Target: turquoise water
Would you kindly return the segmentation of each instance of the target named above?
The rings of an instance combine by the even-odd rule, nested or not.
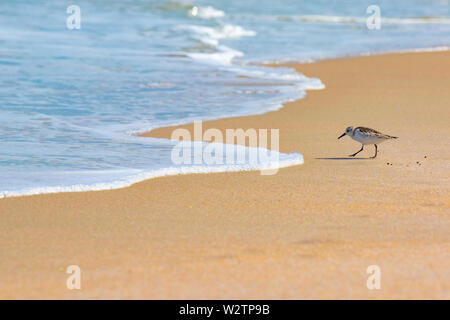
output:
[[[136,133],[163,126],[224,117],[262,113],[280,108],[283,102],[304,97],[306,89],[322,89],[321,79],[309,79],[291,69],[272,69],[259,66],[261,62],[296,62],[385,52],[422,49],[441,50],[448,48],[450,41],[450,5],[448,0],[424,1],[285,1],[254,0],[244,1],[165,1],[121,0],[75,1],[81,10],[81,29],[69,30],[66,26],[67,8],[73,1],[0,1],[0,196],[49,192],[91,190],[121,187],[149,177],[181,173],[256,169],[251,166],[184,166],[172,164],[171,154],[175,141],[137,137]],[[378,4],[381,10],[381,30],[369,30],[366,26],[367,6]],[[279,154],[279,167],[302,163],[301,154]],[[252,87],[251,83],[266,84]]]

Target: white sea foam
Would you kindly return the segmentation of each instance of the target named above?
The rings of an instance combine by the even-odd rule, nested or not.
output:
[[[296,84],[300,84],[303,90],[308,90],[321,89],[325,88],[322,82],[317,78],[309,78],[300,73],[296,72],[294,69],[288,68],[279,68],[275,69],[267,67],[249,67],[233,66],[228,68],[229,71],[237,73],[241,75],[248,76],[253,78],[257,78],[270,80],[281,81],[287,81],[292,82]]]
[[[368,56],[386,54],[404,53],[413,52],[437,52],[446,51],[450,50],[450,46],[438,46],[434,47],[414,48],[403,49],[389,50],[370,51],[358,53],[339,55],[334,54],[329,56],[304,58],[289,58],[273,60],[265,60],[261,61],[261,64],[291,64],[302,63],[302,64],[319,62],[320,61],[332,59],[347,58],[357,57],[362,56]]]
[[[235,38],[239,38],[245,36],[252,36],[256,35],[256,32],[251,30],[247,30],[240,26],[231,24],[225,24],[215,28],[206,26],[192,25],[188,25],[180,26],[177,28],[191,31],[194,33],[207,36],[210,38],[219,40],[220,39]]]
[[[232,172],[241,171],[272,170],[297,165],[303,164],[304,160],[302,155],[298,153],[294,153],[286,154],[271,150],[260,148],[250,148],[237,145],[232,146],[237,149],[242,148],[248,151],[252,149],[264,150],[270,154],[278,157],[279,161],[270,161],[253,164],[249,163],[245,164],[205,165],[199,165],[172,167],[148,171],[142,170],[93,171],[91,175],[107,175],[111,177],[118,173],[129,173],[127,177],[119,178],[114,181],[106,183],[81,184],[77,184],[66,186],[47,186],[10,191],[0,191],[0,198],[52,193],[67,192],[75,192],[94,191],[118,189],[127,187],[139,182],[157,177],[178,175],[204,173]],[[70,175],[90,174],[87,172],[65,172],[62,177]]]
[[[206,44],[215,48],[216,52],[189,52],[185,55],[191,58],[206,63],[224,65],[231,65],[233,59],[237,57],[241,57],[244,55],[242,52],[220,44],[218,40],[230,38],[239,38],[245,36],[253,36],[257,33],[253,31],[247,30],[239,26],[230,24],[225,24],[216,28],[194,25],[178,26],[179,29],[191,31],[194,38]]]
[[[435,52],[446,51],[450,50],[450,47],[448,46],[440,46],[436,47],[422,48],[417,48],[401,51],[399,52]]]
[[[215,9],[214,7],[210,6],[202,7],[204,6],[195,6],[189,10],[189,14],[193,17],[196,17],[204,19],[208,19],[224,17],[225,16],[225,12],[221,10]]]

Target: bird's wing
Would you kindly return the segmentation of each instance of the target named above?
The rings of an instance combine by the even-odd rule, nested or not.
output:
[[[365,133],[376,134],[382,134],[378,131],[370,128],[364,127],[357,127],[355,130],[355,131],[358,130],[361,132]]]
[[[382,133],[376,130],[370,128],[364,127],[357,127],[355,130],[355,131],[358,130],[363,133],[364,133],[380,137],[388,139],[394,138],[398,138],[396,137],[385,134]]]

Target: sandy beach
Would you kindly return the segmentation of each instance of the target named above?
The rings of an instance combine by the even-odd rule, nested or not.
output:
[[[148,180],[123,189],[93,192],[63,193],[0,199],[0,298],[87,299],[109,298],[188,299],[366,299],[401,298],[450,299],[450,147],[449,143],[450,51],[393,54],[332,60],[309,64],[289,65],[307,76],[320,78],[326,89],[307,92],[307,98],[286,104],[283,109],[262,115],[225,119],[203,123],[204,128],[263,128],[280,130],[280,152],[302,152],[305,164],[282,169],[275,175],[261,175],[259,171],[173,176]],[[400,138],[380,144],[377,159],[344,159],[360,149],[360,145],[347,137],[336,140],[347,126],[367,126]],[[68,265],[81,266],[82,290],[67,290]],[[381,268],[381,290],[368,290],[366,268],[375,264]],[[161,128],[146,134],[155,137],[169,138],[174,128]],[[372,157],[374,149],[370,146],[357,156],[364,158]]]

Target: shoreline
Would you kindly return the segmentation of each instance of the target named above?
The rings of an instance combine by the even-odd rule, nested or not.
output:
[[[450,255],[449,182],[445,175],[450,157],[448,148],[442,148],[442,136],[448,136],[449,72],[449,51],[425,53],[401,53],[324,61],[292,66],[308,77],[318,77],[325,85],[325,90],[308,90],[306,98],[287,103],[279,110],[258,115],[222,119],[203,122],[203,128],[280,128],[280,153],[301,152],[306,164],[281,169],[275,176],[262,176],[256,171],[168,176],[146,180],[125,188],[103,191],[48,194],[0,199],[2,218],[0,237],[5,249],[0,254],[0,298],[88,298],[220,299],[383,298],[450,298]],[[335,140],[348,125],[365,125],[399,137],[398,141],[381,144],[378,159],[365,161],[339,159],[359,149],[355,142]],[[80,265],[83,273],[83,290],[76,292],[65,289],[65,267],[74,264]],[[379,264],[383,275],[382,290],[369,291],[365,286],[367,266]],[[167,138],[174,126],[152,130],[150,136]],[[372,156],[372,150],[362,152],[361,157]],[[175,127],[192,130],[192,124]]]
[[[0,192],[0,200],[8,198],[36,196],[48,194],[90,192],[114,190],[128,188],[138,183],[157,178],[183,175],[233,172],[259,171],[261,169],[242,169],[234,170],[225,169],[217,171],[213,170],[205,172],[188,169],[187,170],[171,167],[166,168],[142,172],[134,176],[128,177],[126,181],[116,181],[108,183],[101,182],[91,185],[75,185],[56,187],[39,187],[28,190]],[[366,57],[403,54],[427,53],[442,52],[450,52],[449,46],[438,46],[436,47],[409,49],[398,51],[391,51],[370,53],[370,52],[360,54],[321,59],[308,62],[276,63],[264,63],[263,66],[273,68],[285,67],[290,68],[301,74],[301,70],[296,70],[295,66],[302,66],[329,61],[333,61]],[[140,137],[149,137],[165,139],[170,139],[170,135],[166,134],[153,136],[154,132],[160,130],[174,130],[177,128],[188,128],[194,124],[189,121],[167,126],[157,127],[148,131],[138,131],[134,133]],[[238,118],[243,118],[263,115],[273,112],[277,112],[282,109],[290,102],[280,103],[280,106],[270,110],[244,115],[234,115],[202,120],[202,123]],[[302,89],[305,93],[305,97],[294,100],[293,103],[305,99],[308,91],[326,90],[325,86],[321,88]],[[295,165],[302,165],[303,163],[281,166],[278,169],[286,168]],[[263,86],[276,84],[259,84],[255,83],[254,85]],[[163,174],[158,172],[161,171],[169,171],[174,172]],[[307,78],[317,78],[313,74]],[[45,189],[51,189],[51,191],[41,191]],[[249,84],[241,83],[243,87]],[[318,78],[319,82],[322,79]]]
[[[52,187],[48,186],[25,189],[14,191],[0,191],[0,200],[10,198],[36,196],[50,194],[68,193],[91,192],[114,190],[127,188],[144,181],[157,178],[181,175],[202,174],[228,172],[235,172],[258,171],[263,170],[260,164],[250,164],[244,163],[241,168],[236,168],[237,164],[233,164],[226,168],[210,166],[211,167],[201,166],[197,168],[189,166],[183,167],[175,167],[171,166],[159,169],[147,170],[130,168],[129,170],[141,171],[122,180],[116,180],[112,182],[99,182],[91,185],[79,184]],[[207,123],[211,121],[219,121],[223,119],[242,118],[258,115],[263,115],[270,112],[275,112],[283,108],[285,103],[290,101],[286,101],[279,104],[254,113],[239,115],[240,114],[233,115],[213,117],[211,119],[197,120],[203,123]],[[192,125],[194,121],[181,121],[181,123],[168,126],[157,127],[148,131],[133,131],[132,135],[143,137],[150,137],[148,133],[158,129],[169,128],[176,128],[185,125]],[[283,84],[267,83],[240,83],[230,84],[223,85],[238,86],[295,86],[296,83]],[[290,166],[303,164],[301,163],[290,164],[292,161],[289,154],[280,154],[287,159],[279,162],[277,169],[285,168]],[[314,90],[322,90],[325,88],[315,88],[307,89],[301,88],[305,96],[307,91]],[[294,102],[305,98],[304,96],[294,100]],[[273,68],[273,66],[267,65],[264,67]],[[168,140],[172,140],[168,137],[163,139]],[[266,151],[270,151],[269,146]]]

